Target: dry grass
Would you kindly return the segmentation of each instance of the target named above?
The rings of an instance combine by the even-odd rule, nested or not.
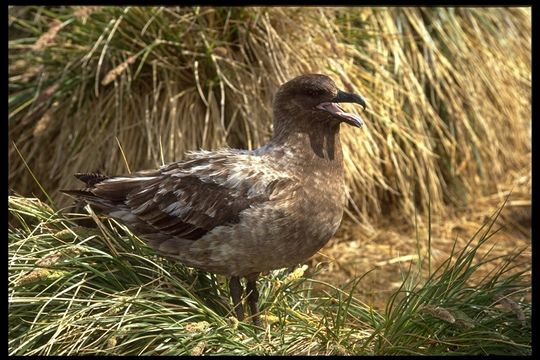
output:
[[[508,201],[495,224],[502,229],[497,235],[489,240],[479,254],[483,255],[489,252],[494,257],[501,256],[501,260],[485,266],[478,272],[476,278],[486,276],[502,261],[502,257],[517,250],[525,249],[516,259],[515,268],[511,271],[516,272],[529,268],[532,260],[531,169],[526,168],[509,174],[501,180],[497,187],[497,192],[476,199],[467,207],[454,209],[453,213],[444,217],[433,216],[431,226],[431,248],[428,248],[429,229],[426,216],[418,216],[418,225],[419,243],[415,242],[416,230],[404,223],[397,223],[391,219],[382,219],[372,226],[375,230],[351,223],[344,223],[339,232],[312,260],[312,265],[319,264],[316,278],[338,285],[343,284],[374,269],[363,280],[363,287],[358,288],[359,299],[381,310],[388,301],[388,296],[403,284],[401,274],[418,260],[418,254],[424,258],[429,251],[432,257],[432,267],[439,266],[450,254],[454,245],[458,250],[464,247],[480,226],[486,222],[508,197]],[[422,276],[427,276],[429,271],[427,261],[423,263]],[[522,279],[532,285],[531,274],[529,270]],[[530,301],[531,291],[523,295]]]
[[[44,188],[60,206],[68,202],[56,190],[77,186],[71,173],[98,170],[108,173],[123,173],[181,159],[185,151],[202,148],[213,149],[224,146],[257,148],[271,136],[271,97],[279,85],[299,73],[316,72],[331,74],[342,87],[363,94],[369,101],[364,130],[344,129],[347,180],[351,196],[347,219],[339,233],[314,261],[330,261],[319,277],[339,284],[374,267],[379,268],[367,278],[373,285],[364,295],[373,303],[383,302],[389,291],[400,283],[399,269],[417,258],[417,245],[413,243],[415,208],[418,212],[420,239],[426,239],[426,210],[431,199],[434,262],[449,251],[456,237],[461,245],[512,189],[512,195],[500,219],[510,229],[495,251],[505,251],[530,240],[530,205],[531,29],[530,8],[484,8],[480,9],[416,8],[171,8],[63,7],[51,9],[39,7],[11,7],[10,12],[10,42],[9,135]],[[26,195],[42,193],[13,146],[9,147],[9,179],[13,190]],[[420,251],[427,251],[425,240]]]
[[[514,281],[523,281],[514,297],[530,313],[529,271],[512,280],[489,283],[507,266],[495,261],[474,269],[475,276],[486,279],[481,287],[489,296],[472,292],[453,281],[455,298],[430,298],[429,294],[454,276],[451,268],[445,271],[446,280],[412,291],[386,313],[373,310],[395,302],[391,294],[405,283],[402,277],[411,264],[431,253],[431,262],[422,261],[421,272],[424,276],[447,259],[454,246],[462,247],[511,192],[497,223],[505,228],[469,254],[505,255],[526,247],[517,259],[509,257],[515,272],[528,268],[531,258],[531,8],[463,8],[121,7],[13,7],[9,7],[9,191],[48,200],[52,208],[38,200],[14,197],[11,220],[19,225],[10,227],[10,324],[11,353],[198,354],[202,353],[321,354],[486,353],[501,354],[530,351],[530,328],[523,330],[523,315],[504,291]],[[268,316],[265,337],[257,338],[249,326],[225,321],[229,303],[216,277],[196,272],[156,256],[133,235],[110,220],[90,234],[54,210],[70,203],[57,190],[77,186],[73,172],[97,170],[113,174],[146,169],[183,158],[185,151],[227,146],[254,149],[267,141],[271,134],[271,101],[279,85],[297,74],[312,72],[330,74],[342,88],[362,94],[368,101],[366,128],[342,130],[350,199],[346,218],[338,234],[311,262],[320,271],[307,283],[316,288],[321,280],[340,285],[364,275],[353,297],[327,283],[314,294],[298,285],[281,286],[289,277],[282,271],[273,272],[262,287],[261,298]],[[50,271],[42,267],[59,259],[56,250],[73,245],[86,249]],[[455,326],[459,309],[477,315],[478,329]],[[498,333],[502,326],[510,332]]]
[[[347,177],[351,198],[349,215],[366,228],[382,215],[410,222],[417,207],[424,213],[430,197],[433,212],[438,215],[446,204],[465,205],[474,198],[495,192],[499,177],[528,164],[521,159],[530,149],[531,21],[529,8],[398,8],[202,8],[36,7],[10,7],[10,37],[9,137],[17,145],[37,178],[61,206],[69,200],[58,195],[57,189],[76,186],[71,174],[78,171],[127,172],[119,142],[132,170],[145,169],[182,158],[186,150],[227,146],[257,148],[271,135],[271,99],[279,84],[302,72],[330,73],[342,87],[362,94],[368,99],[367,126],[363,131],[344,129]],[[15,191],[28,195],[41,193],[12,145],[9,149],[9,179]]]

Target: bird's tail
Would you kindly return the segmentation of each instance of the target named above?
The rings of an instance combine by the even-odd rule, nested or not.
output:
[[[119,207],[123,207],[129,193],[134,190],[143,186],[148,186],[155,181],[159,180],[158,173],[154,172],[141,172],[124,176],[108,176],[96,172],[92,173],[78,173],[73,176],[85,183],[86,187],[82,189],[71,189],[59,190],[63,193],[97,206],[103,210],[113,210]]]
[[[72,189],[65,189],[59,190],[64,193],[72,196],[77,197],[82,196],[80,197],[88,196],[92,194],[92,190],[95,186],[97,184],[112,177],[101,174],[98,172],[92,173],[79,173],[73,174],[77,179],[85,183],[87,187],[84,189],[80,189],[76,190]]]
[[[93,173],[78,173],[74,174],[75,177],[81,181],[85,182],[88,187],[91,187],[98,183],[103,181],[104,180],[109,179],[112,177],[99,173],[100,172],[95,172]]]
[[[75,177],[86,184],[86,188],[80,189],[61,189],[60,192],[64,193],[77,199],[78,200],[82,200],[93,205],[95,205],[101,210],[106,210],[111,204],[109,200],[95,193],[95,185],[112,178],[112,177],[96,172],[92,173],[78,173],[74,174]]]

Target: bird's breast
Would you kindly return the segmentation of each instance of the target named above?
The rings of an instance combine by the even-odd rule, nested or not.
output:
[[[300,210],[305,216],[305,225],[317,246],[322,247],[336,231],[342,219],[345,196],[345,190],[342,176],[332,176],[324,172],[320,172],[314,171],[310,177],[305,179],[304,190],[304,197],[300,201]]]

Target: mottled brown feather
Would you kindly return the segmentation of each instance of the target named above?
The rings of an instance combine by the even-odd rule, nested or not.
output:
[[[335,232],[341,220],[345,198],[343,179],[343,158],[339,136],[340,124],[344,122],[356,126],[361,126],[363,122],[357,115],[346,113],[333,103],[340,102],[355,102],[364,106],[365,102],[361,97],[340,91],[332,80],[324,75],[311,74],[300,76],[281,86],[274,99],[273,112],[273,137],[267,144],[252,151],[228,149],[213,151],[200,151],[189,154],[185,160],[166,165],[156,170],[138,172],[130,175],[109,177],[98,173],[78,174],[78,178],[86,183],[87,189],[65,191],[85,200],[110,216],[123,221],[160,253],[177,259],[187,265],[208,271],[236,276],[242,276],[296,264],[306,259],[322,247]]]
[[[129,225],[137,229],[143,237],[152,238],[159,234],[164,234],[184,239],[197,240],[218,226],[236,223],[240,220],[239,214],[252,205],[266,201],[280,183],[288,183],[290,179],[272,180],[268,185],[267,189],[263,194],[249,197],[248,192],[257,180],[252,171],[248,172],[247,177],[232,189],[219,184],[225,182],[229,175],[229,171],[222,171],[217,175],[213,175],[219,167],[223,167],[227,160],[225,155],[219,156],[215,155],[207,158],[194,159],[179,163],[174,163],[152,172],[146,171],[123,177],[110,177],[102,175],[89,174],[77,177],[92,186],[84,190],[67,190],[66,193],[82,197],[110,215],[125,221]],[[208,171],[200,171],[194,174],[189,173],[196,166],[207,167]],[[176,215],[169,206],[177,206],[182,215]],[[200,175],[207,175],[206,181],[201,180]],[[96,179],[103,178],[101,182]]]

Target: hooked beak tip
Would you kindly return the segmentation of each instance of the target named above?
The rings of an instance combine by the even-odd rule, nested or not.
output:
[[[332,101],[332,102],[341,103],[356,103],[362,106],[363,110],[363,111],[367,108],[364,98],[359,95],[338,90],[338,92],[336,96]]]

